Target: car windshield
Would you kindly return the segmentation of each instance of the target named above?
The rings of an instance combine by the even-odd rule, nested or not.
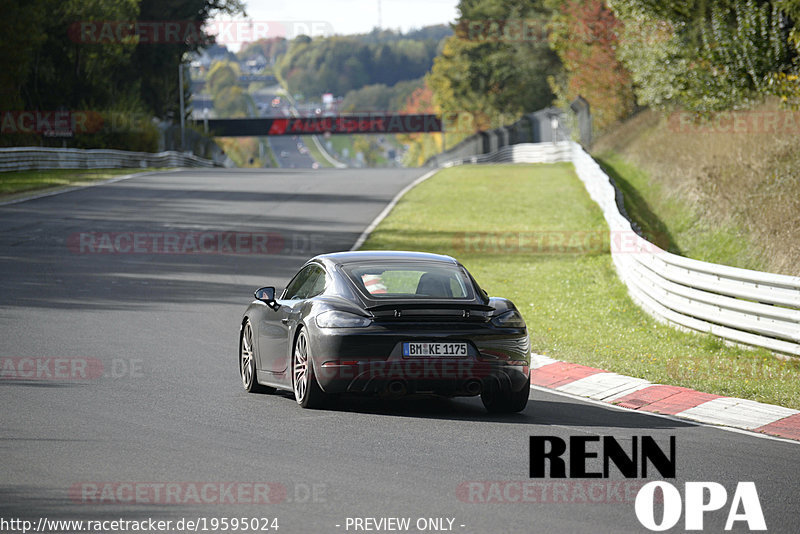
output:
[[[474,295],[471,282],[464,270],[457,266],[426,263],[383,263],[345,265],[343,269],[360,291],[372,298],[380,299],[387,298],[456,299],[472,299]]]

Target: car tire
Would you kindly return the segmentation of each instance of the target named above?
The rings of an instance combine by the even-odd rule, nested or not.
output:
[[[243,323],[240,335],[239,367],[240,375],[244,389],[251,393],[273,393],[275,388],[264,386],[258,383],[255,359],[255,352],[253,340],[253,331],[249,319]]]
[[[486,410],[491,413],[516,413],[524,410],[527,404],[529,396],[529,387],[524,387],[517,391],[501,389],[495,386],[490,386],[481,393],[481,400]]]
[[[320,408],[326,405],[328,400],[327,396],[320,387],[315,376],[311,356],[311,352],[306,331],[301,327],[295,341],[292,353],[292,383],[296,401],[302,408]]]
[[[526,383],[518,392],[510,391],[508,392],[509,396],[508,407],[507,413],[517,413],[523,411],[526,407],[528,402],[530,391],[530,387]]]

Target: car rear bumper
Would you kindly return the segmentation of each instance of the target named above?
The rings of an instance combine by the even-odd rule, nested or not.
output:
[[[312,337],[315,343],[311,348],[314,370],[320,387],[327,393],[383,393],[396,394],[430,393],[451,396],[475,396],[487,388],[497,388],[516,391],[529,386],[530,370],[529,342],[526,329],[499,329],[484,325],[466,325],[443,332],[441,328],[407,328],[385,327],[376,325],[365,329],[318,329]],[[468,347],[468,355],[459,357],[404,357],[402,347],[405,342],[465,342]]]
[[[378,362],[372,361],[342,364],[327,362],[316,371],[318,383],[326,393],[380,393],[399,394],[428,393],[451,396],[474,396],[491,387],[516,391],[529,385],[530,372],[527,365],[514,366],[510,365],[486,364],[482,362],[467,361],[452,361]]]

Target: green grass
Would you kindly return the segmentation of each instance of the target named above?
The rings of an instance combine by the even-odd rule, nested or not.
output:
[[[630,163],[618,153],[609,151],[595,157],[609,176],[613,178],[623,194],[625,207],[631,219],[638,223],[650,241],[671,252],[704,261],[757,270],[766,270],[763,260],[756,252],[756,248],[744,231],[731,221],[709,223],[699,210],[680,195],[672,194],[659,184],[651,180],[647,173]]]
[[[354,159],[360,147],[357,143],[357,139],[361,137],[368,138],[376,134],[360,134],[356,135],[342,134],[329,136],[331,138],[321,140],[322,144],[330,142],[332,150],[340,159],[344,159],[344,150],[347,150],[347,159]],[[387,166],[389,162],[383,154],[383,149],[375,149],[375,158],[372,167],[383,167]],[[394,145],[398,146],[399,142],[395,141]],[[387,139],[394,136],[386,135]]]
[[[707,392],[800,408],[800,360],[782,361],[766,351],[727,345],[711,335],[684,332],[656,322],[631,301],[614,268],[606,243],[584,245],[586,236],[604,235],[608,230],[598,206],[591,201],[569,164],[535,165],[462,166],[444,170],[408,193],[365,242],[364,249],[418,250],[452,255],[461,261],[491,295],[510,297],[524,315],[529,327],[533,351],[556,358],[647,379],[654,382],[688,387]],[[540,238],[557,240],[554,247],[535,245]],[[561,246],[569,240],[579,244],[570,248]]]
[[[278,168],[279,166],[278,162],[271,147],[271,146],[265,137],[262,137],[257,140],[262,145],[265,156],[266,161],[259,162],[263,165],[267,163],[269,167]]]
[[[321,167],[333,167],[333,164],[329,162],[327,158],[325,158],[314,142],[311,136],[300,136],[304,144],[308,149],[311,156],[318,162]]]
[[[353,146],[354,140],[354,136],[342,134],[332,135],[328,140],[327,138],[324,142],[330,141],[332,148],[337,154],[342,154],[345,148],[348,152],[348,157],[353,158],[355,153]]]
[[[142,169],[128,169],[104,169],[76,170],[66,169],[7,172],[0,173],[0,196],[4,196],[54,187],[65,186],[84,185],[93,181],[109,179],[117,176],[141,172],[157,170],[152,168]]]

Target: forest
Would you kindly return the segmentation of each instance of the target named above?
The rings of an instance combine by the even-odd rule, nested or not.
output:
[[[77,134],[70,141],[70,146],[92,148],[121,148],[150,151],[157,149],[157,134],[150,118],[178,119],[178,65],[187,62],[186,54],[214,40],[203,32],[203,24],[221,14],[230,15],[242,13],[245,7],[241,0],[12,0],[0,2],[0,49],[4,50],[0,75],[0,100],[3,110],[89,111],[102,117],[103,131]],[[0,135],[0,145],[37,145],[49,142],[38,132]],[[164,33],[150,34],[166,21],[180,21],[183,31],[174,39],[164,39]],[[95,21],[114,21],[98,31],[82,31]],[[187,82],[185,96],[190,96]]]
[[[590,103],[598,132],[642,109],[679,109],[701,117],[720,111],[748,108],[771,96],[790,109],[800,105],[800,29],[800,0],[460,0],[457,19],[450,25],[433,26],[404,33],[382,29],[359,35],[262,40],[245,46],[237,55],[241,60],[259,53],[269,60],[271,69],[292,93],[317,99],[325,92],[344,97],[342,111],[389,110],[471,115],[474,130],[511,123],[522,114],[555,104],[563,108],[580,95]],[[5,53],[0,74],[0,93],[4,110],[90,110],[104,117],[156,118],[163,121],[177,119],[177,70],[190,52],[214,41],[202,33],[202,24],[220,14],[243,14],[242,0],[34,0],[4,2],[0,8],[0,39]],[[154,45],[132,35],[86,43],[74,25],[94,20],[130,21],[181,20],[200,28],[197,38]],[[154,141],[148,119],[132,132],[107,132],[104,136],[74,137],[74,146],[126,146],[139,149],[152,148]],[[41,136],[35,133],[0,136],[3,144],[42,143]],[[232,103],[242,96],[230,94]]]

